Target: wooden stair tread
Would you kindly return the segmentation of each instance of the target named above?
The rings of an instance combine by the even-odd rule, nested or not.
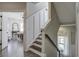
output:
[[[32,45],[31,45],[29,49],[25,54],[27,55],[27,54],[31,56],[29,57],[35,57],[36,56],[37,57],[41,57],[42,53],[41,54],[42,50],[42,34],[40,33],[36,39],[36,41],[34,41]],[[34,56],[33,56],[33,55],[34,55]]]
[[[33,45],[29,47],[31,47],[32,48],[40,52],[41,52],[41,48],[37,46]]]
[[[38,39],[42,40],[42,38],[40,37],[35,38]]]
[[[39,36],[42,36],[42,34],[39,34]]]
[[[42,46],[38,44],[34,43],[32,44],[36,46],[37,46],[41,48],[42,48]]]
[[[40,45],[42,45],[42,43],[38,41],[33,42]]]
[[[37,54],[29,50],[30,51],[25,52],[24,54],[25,58],[26,56],[31,57],[39,57],[41,56]]]
[[[41,42],[43,41],[38,39],[35,41]]]

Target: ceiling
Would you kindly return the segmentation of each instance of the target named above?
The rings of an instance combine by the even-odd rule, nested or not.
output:
[[[30,3],[37,4],[41,2],[39,2],[32,2]]]
[[[75,10],[75,2],[55,2],[54,5],[56,9],[57,14],[61,23],[64,24],[74,24],[75,22],[75,13],[76,15]]]

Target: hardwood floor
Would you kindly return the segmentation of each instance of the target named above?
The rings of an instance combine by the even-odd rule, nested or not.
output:
[[[40,57],[40,56],[34,53],[29,51],[30,52],[24,52],[23,49],[23,42],[18,40],[12,40],[8,42],[8,47],[4,49],[1,53],[2,53],[1,57]]]
[[[5,57],[24,57],[23,47],[23,43],[21,41],[15,40],[11,40],[10,42],[9,40],[8,47],[3,50],[2,52],[2,56]]]

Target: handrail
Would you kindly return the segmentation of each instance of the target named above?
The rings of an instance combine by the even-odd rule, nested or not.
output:
[[[46,36],[53,45],[59,53],[59,58],[60,56],[60,51],[53,41],[51,39],[47,34],[45,34],[45,38]]]

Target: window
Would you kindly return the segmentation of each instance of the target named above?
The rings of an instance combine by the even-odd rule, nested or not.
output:
[[[13,23],[12,26],[12,31],[19,31],[19,25],[17,23]]]
[[[21,19],[20,24],[20,32],[23,33],[24,29],[24,21],[25,20]]]
[[[64,36],[58,36],[58,46],[61,52],[62,51],[64,50],[64,45],[65,47],[64,42],[65,44],[64,40]]]
[[[22,21],[20,31],[23,32],[23,23]]]

